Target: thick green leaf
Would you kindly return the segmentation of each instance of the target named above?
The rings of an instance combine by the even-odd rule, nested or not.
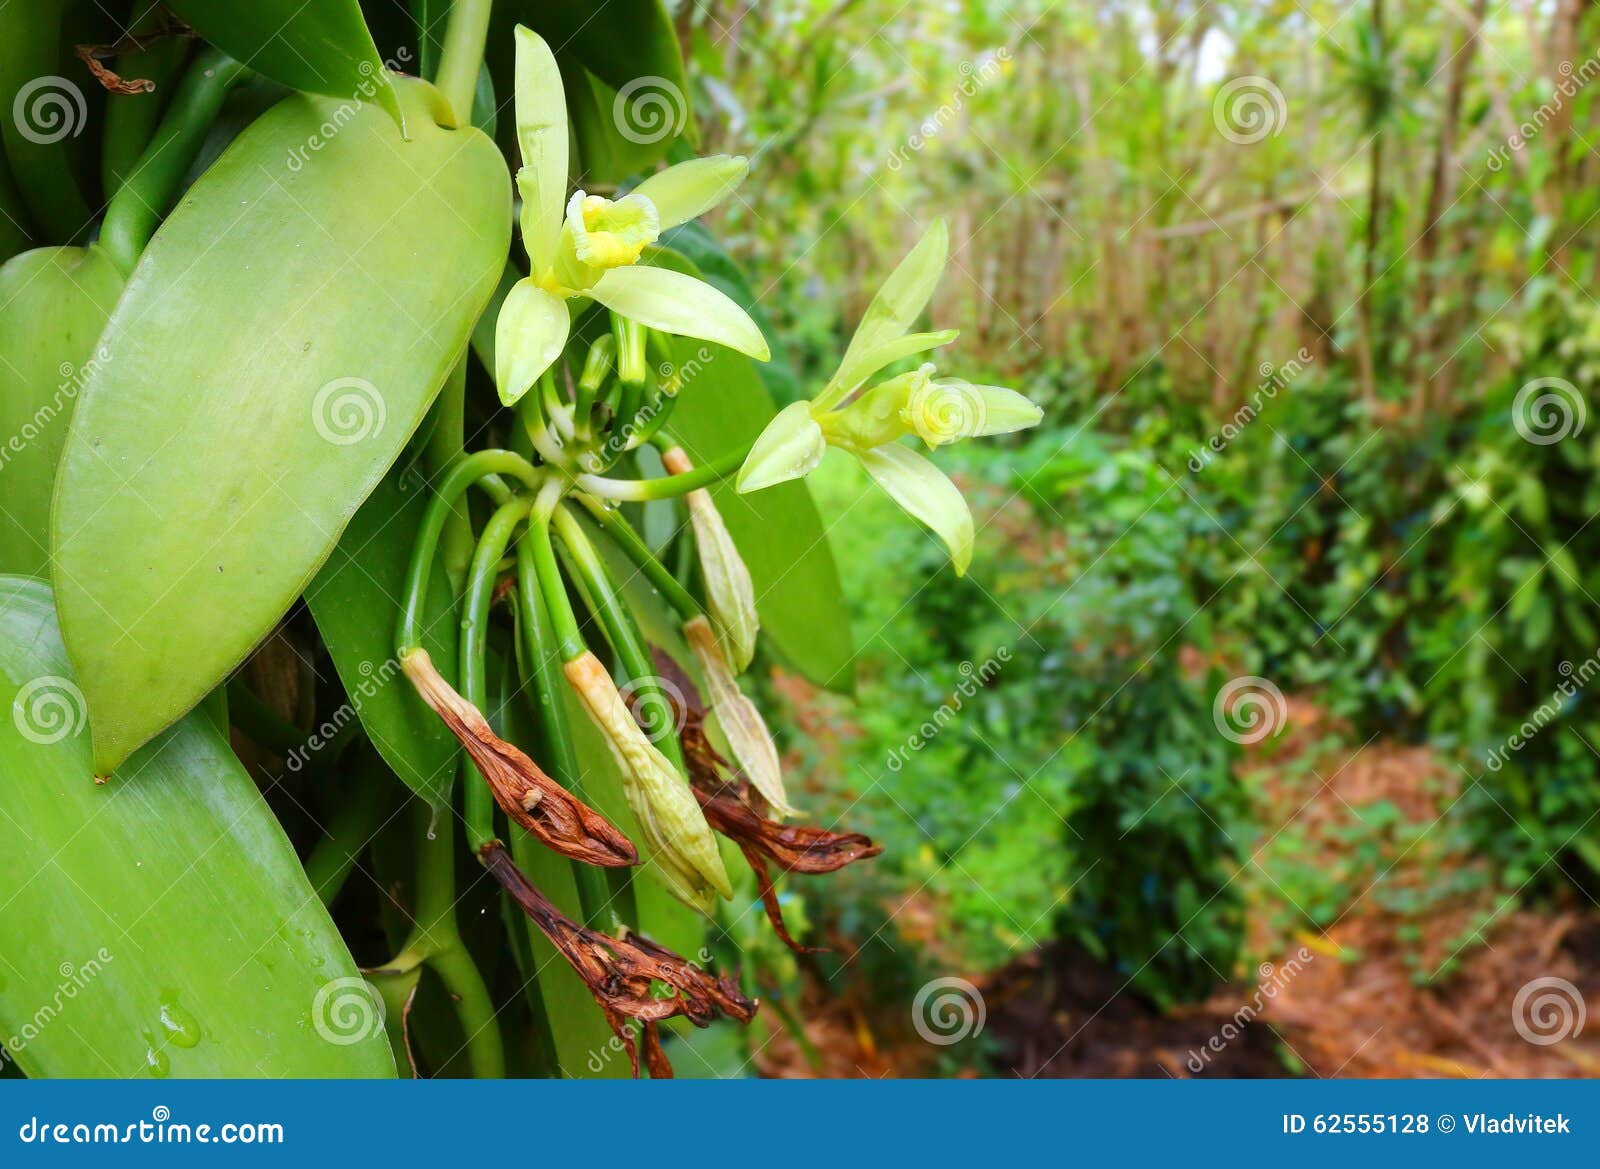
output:
[[[459,753],[456,740],[405,679],[394,657],[394,635],[412,547],[427,501],[421,478],[390,472],[350,521],[332,555],[305,591],[306,600],[348,694],[352,708],[385,761],[411,789],[437,809],[447,805]],[[437,668],[454,684],[459,632],[444,571],[433,572],[423,642]]]
[[[48,569],[50,504],[56,470],[80,386],[94,363],[95,345],[123,287],[122,276],[98,248],[39,248],[16,256],[0,268],[0,445],[0,572],[43,577]]]
[[[232,0],[167,0],[168,6],[208,40],[255,71],[292,88],[355,102],[373,101],[399,121],[403,110],[390,75],[386,72],[356,0],[253,0],[247,4]]]
[[[134,757],[103,786],[93,783],[81,695],[72,684],[46,584],[0,576],[0,693],[12,715],[0,720],[0,883],[8,892],[0,911],[0,950],[7,956],[0,986],[0,1037],[29,1076],[329,1077],[390,1076],[395,1072],[378,1015],[348,952],[313,891],[275,818],[207,713],[198,710]]]
[[[853,646],[836,565],[818,512],[803,481],[786,482],[748,495],[740,495],[730,478],[712,489],[713,498],[750,572],[764,636],[786,661],[816,684],[847,691],[853,686]],[[672,346],[684,383],[669,427],[697,465],[750,445],[775,414],[773,403],[749,360],[727,349],[675,337]]]
[[[421,81],[400,82],[413,137],[405,141],[377,107],[364,106],[324,137],[335,103],[297,94],[249,127],[186,196],[145,251],[101,340],[105,358],[84,386],[57,483],[53,528],[54,575],[64,635],[89,704],[97,768],[104,773],[191,707],[239,662],[283,614],[336,544],[343,528],[418,426],[499,278],[510,241],[509,175],[494,145],[476,129],[443,130],[428,115],[438,93]]]

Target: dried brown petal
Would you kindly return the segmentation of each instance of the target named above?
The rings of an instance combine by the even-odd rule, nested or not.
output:
[[[779,938],[795,952],[815,952],[816,948],[801,946],[787,930],[768,865],[769,860],[786,872],[817,874],[835,871],[853,862],[878,856],[883,848],[861,833],[836,833],[816,827],[781,823],[764,816],[765,806],[760,793],[712,745],[704,730],[705,712],[698,689],[670,655],[656,647],[653,654],[658,674],[676,687],[675,715],[681,725],[680,738],[692,787],[711,828],[736,842],[755,874],[763,907]]]
[[[864,834],[834,832],[819,827],[780,823],[759,815],[750,805],[746,793],[731,785],[723,785],[720,791],[707,791],[703,785],[695,784],[695,792],[711,826],[737,843],[748,853],[752,849],[773,861],[782,871],[809,874],[831,873],[855,861],[878,856],[883,849]]]
[[[523,874],[499,842],[489,842],[480,851],[480,861],[576,971],[598,1003],[614,1033],[624,1044],[636,1077],[638,1073],[638,1054],[625,1020],[636,1019],[644,1026],[646,1060],[652,1075],[663,1079],[672,1073],[654,1028],[661,1020],[682,1015],[698,1026],[706,1026],[720,1013],[744,1023],[753,1018],[758,1004],[742,995],[735,981],[710,974],[639,934],[612,937],[584,927],[562,914]],[[664,998],[652,995],[652,983],[665,983],[673,992]]]
[[[426,651],[418,648],[401,655],[401,667],[428,705],[439,715],[470,756],[507,816],[551,849],[574,860],[605,867],[618,867],[636,864],[639,856],[633,844],[610,822],[567,792],[521,750],[496,736],[481,713],[450,686],[434,668]]]

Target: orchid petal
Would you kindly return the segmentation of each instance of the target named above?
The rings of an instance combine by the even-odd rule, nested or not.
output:
[[[496,322],[495,347],[496,381],[502,404],[513,406],[558,359],[566,343],[570,327],[570,316],[565,301],[540,287],[532,279],[524,278],[515,285],[505,299]]]
[[[953,379],[928,381],[912,392],[902,414],[908,426],[933,447],[966,438],[1009,433],[1033,427],[1042,419],[1042,410],[1021,394],[1009,388],[974,384]]]
[[[739,156],[720,155],[694,159],[672,166],[644,180],[630,193],[647,197],[656,207],[663,230],[694,219],[724,201],[742,182],[749,170],[749,160]]]
[[[559,68],[547,43],[530,29],[520,25],[515,28],[516,56],[514,87],[516,129],[523,163],[516,180],[523,202],[521,222],[524,244],[536,274],[552,265],[562,222],[568,172],[568,129],[566,105]]]
[[[892,444],[875,449],[857,452],[857,456],[873,479],[909,514],[934,531],[949,548],[956,574],[963,575],[971,560],[974,540],[973,520],[966,501],[952,481],[930,461],[903,446]]]
[[[838,370],[817,399],[819,408],[828,409],[871,374],[868,354],[904,336],[928,303],[947,263],[949,242],[947,225],[941,218],[931,225],[917,244],[882,285],[870,304],[857,328]]]
[[[662,268],[635,265],[610,269],[585,293],[616,313],[660,331],[725,345],[760,361],[770,360],[770,350],[757,325],[734,301],[712,286],[685,274]]]
[[[737,488],[740,493],[755,491],[807,475],[821,462],[827,446],[823,430],[811,414],[811,403],[802,401],[787,406],[775,416],[756,440],[738,474]]]

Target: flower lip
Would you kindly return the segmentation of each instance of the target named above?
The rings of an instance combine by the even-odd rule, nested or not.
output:
[[[645,249],[659,237],[660,221],[656,207],[647,196],[636,193],[614,200],[577,190],[569,200],[566,219],[576,257],[582,263],[601,270],[628,266],[637,262]]]

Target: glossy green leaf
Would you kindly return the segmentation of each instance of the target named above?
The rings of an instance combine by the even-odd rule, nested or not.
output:
[[[356,0],[253,0],[249,4],[231,0],[167,0],[168,6],[208,40],[255,71],[292,88],[357,103],[373,100],[399,122],[403,111],[391,76],[386,72]]]
[[[66,242],[80,235],[90,222],[91,212],[72,171],[72,148],[89,126],[92,93],[86,69],[65,67],[60,59],[66,0],[17,0],[0,5],[0,136],[13,178],[44,242]]]
[[[45,576],[49,559],[49,514],[55,475],[79,389],[92,366],[97,341],[123,287],[123,278],[99,248],[59,247],[27,251],[0,266],[0,456],[0,573]]]
[[[319,129],[337,112],[328,100],[292,96],[248,128],[186,196],[146,250],[101,340],[107,357],[84,386],[56,489],[52,546],[63,633],[89,704],[97,767],[106,771],[186,711],[232,669],[279,619],[334,547],[345,525],[420,423],[498,280],[509,244],[511,206],[507,170],[492,143],[475,129],[443,130],[429,116],[437,93],[412,79],[399,84],[412,126],[408,142],[375,106],[359,109],[329,138]]]
[[[391,471],[353,517],[332,554],[306,590],[305,598],[347,693],[349,706],[386,762],[414,792],[437,809],[447,805],[459,754],[456,740],[405,679],[393,655],[394,635],[413,544],[427,503],[422,478]],[[422,642],[446,680],[455,683],[458,628],[444,571],[433,572]]]
[[[312,890],[282,829],[207,713],[195,712],[134,757],[104,785],[94,784],[82,706],[56,629],[49,590],[43,582],[0,576],[0,692],[12,716],[0,720],[0,879],[8,895],[0,911],[0,949],[7,955],[0,987],[0,1037],[24,1071],[39,1077],[381,1077],[395,1074],[380,1019],[348,952]]]

